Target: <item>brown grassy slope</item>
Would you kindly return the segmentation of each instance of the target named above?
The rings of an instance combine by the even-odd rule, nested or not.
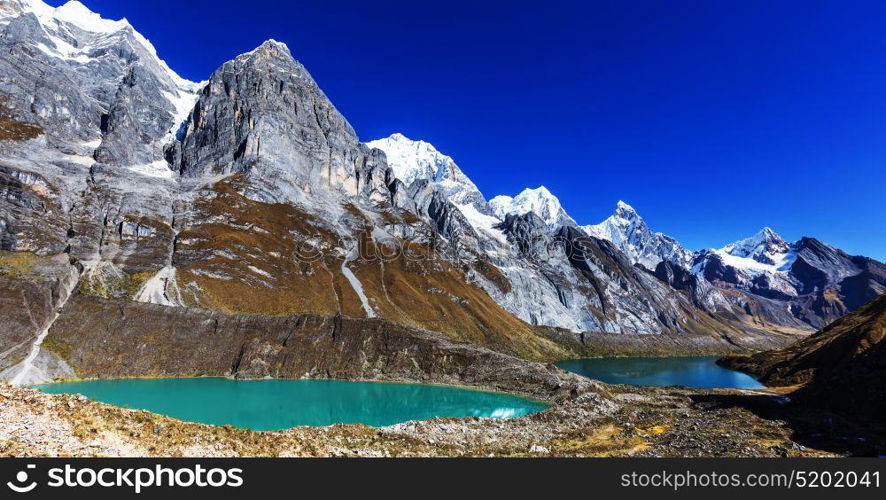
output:
[[[6,104],[10,98],[4,96],[0,96],[0,140],[5,141],[21,141],[33,139],[37,137],[43,133],[43,129],[36,125],[23,122],[16,120],[11,111],[7,108]]]
[[[363,285],[365,293],[371,298],[371,302],[381,316],[401,323],[441,332],[454,339],[533,359],[551,359],[564,356],[566,352],[554,343],[536,334],[532,327],[501,308],[485,291],[467,282],[463,273],[449,263],[441,260],[412,260],[401,256],[391,261],[356,261],[350,265]],[[425,249],[412,245],[411,254],[415,255]]]
[[[332,251],[339,244],[338,237],[322,227],[316,218],[291,205],[263,203],[241,196],[239,178],[235,177],[216,184],[210,197],[201,198],[196,204],[199,222],[178,234],[175,259],[184,298],[190,305],[232,314],[291,315],[305,313],[365,317],[359,298],[342,273],[343,257]],[[441,258],[416,259],[400,256],[393,260],[362,258],[349,263],[349,267],[359,278],[374,310],[381,317],[405,324],[441,332],[454,339],[533,359],[558,359],[567,355],[562,347],[536,334],[532,328],[503,309],[483,290],[467,281],[461,270]],[[364,225],[364,231],[353,236],[368,246],[368,255],[377,255],[377,249],[368,230],[368,222],[356,211],[351,222]],[[320,257],[309,261],[295,257],[306,241],[321,247]],[[409,243],[411,256],[427,254],[429,249]]]
[[[312,217],[290,205],[261,203],[242,197],[228,181],[215,185],[213,196],[201,198],[197,203],[198,220],[208,221],[194,225],[179,233],[175,257],[180,283],[184,285],[183,295],[190,305],[228,313],[286,315],[314,312],[320,314],[357,314],[356,297],[339,297],[337,285],[326,261],[300,262],[293,258],[300,242],[292,235],[316,236],[330,243],[335,237],[320,227]]]
[[[34,139],[43,133],[43,129],[38,126],[21,122],[0,116],[0,140],[19,141]]]

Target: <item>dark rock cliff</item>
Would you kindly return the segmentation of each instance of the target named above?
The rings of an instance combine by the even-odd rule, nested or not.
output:
[[[309,315],[282,317],[252,316],[233,316],[206,311],[178,309],[146,304],[118,303],[79,295],[70,301],[46,341],[46,346],[66,361],[79,377],[95,378],[145,376],[231,376],[239,378],[320,378],[392,380],[464,385],[521,393],[549,401],[556,401],[594,392],[605,402],[608,393],[598,383],[563,371],[551,365],[527,361],[479,347],[451,341],[439,334],[395,324],[384,320]]]

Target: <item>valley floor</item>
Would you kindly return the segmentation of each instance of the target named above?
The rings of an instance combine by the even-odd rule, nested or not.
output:
[[[263,432],[186,423],[148,412],[124,409],[90,401],[80,396],[46,394],[0,384],[0,456],[358,456],[381,457],[414,456],[519,456],[778,457],[864,455],[883,454],[883,432],[858,433],[862,426],[852,425],[834,415],[784,404],[784,398],[770,391],[712,390],[607,386],[615,404],[601,409],[599,399],[583,396],[534,415],[510,420],[468,419],[439,419],[375,428],[359,425],[338,425],[320,428],[299,427],[283,431]]]

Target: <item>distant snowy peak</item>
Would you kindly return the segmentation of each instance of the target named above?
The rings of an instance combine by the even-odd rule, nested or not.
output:
[[[652,233],[643,220],[631,206],[622,201],[618,201],[615,212],[609,217],[599,224],[582,226],[582,229],[591,236],[610,241],[619,247],[625,246],[630,240],[632,235],[639,232],[646,233]]]
[[[771,265],[781,261],[790,250],[791,246],[769,227],[765,227],[754,235],[726,246],[721,249],[722,252],[736,257],[746,258],[750,258],[758,262]]]
[[[418,180],[429,180],[456,205],[470,204],[483,211],[487,211],[485,198],[476,186],[457,165],[452,158],[440,152],[430,143],[419,140],[411,140],[399,132],[388,137],[366,143],[370,147],[379,149],[385,152],[388,164],[393,170],[395,176],[408,187]]]
[[[697,273],[705,270],[709,256],[716,256],[721,263],[741,271],[752,277],[766,273],[773,274],[787,273],[796,259],[797,253],[793,245],[787,242],[769,227],[765,227],[752,236],[738,241],[719,249],[706,250],[700,253],[705,257],[697,262],[694,269]]]
[[[641,265],[650,270],[655,270],[656,266],[664,260],[689,268],[694,255],[673,238],[664,234],[652,232],[643,219],[632,206],[622,201],[618,201],[615,212],[602,223],[580,227],[590,236],[610,241],[627,255],[633,263]]]
[[[551,193],[546,187],[541,186],[534,189],[527,188],[515,197],[500,195],[490,200],[489,205],[495,215],[503,220],[510,214],[521,215],[532,212],[539,216],[549,227],[556,228],[566,225],[575,225],[575,221],[565,212],[558,198]]]
[[[452,169],[457,167],[451,157],[440,153],[432,144],[419,140],[411,140],[398,132],[388,137],[366,143],[370,147],[380,149],[385,152],[389,166],[394,170],[395,176],[408,186],[418,179],[426,179],[438,182],[452,177]]]

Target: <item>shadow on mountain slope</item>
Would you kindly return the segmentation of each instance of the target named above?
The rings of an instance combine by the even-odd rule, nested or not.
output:
[[[756,393],[758,394],[705,394],[691,396],[694,402],[707,409],[721,409],[740,408],[745,409],[766,420],[785,422],[792,431],[791,439],[802,446],[835,453],[857,456],[883,456],[886,452],[886,428],[880,420],[863,417],[851,417],[825,409],[815,408],[789,401],[783,396]]]

